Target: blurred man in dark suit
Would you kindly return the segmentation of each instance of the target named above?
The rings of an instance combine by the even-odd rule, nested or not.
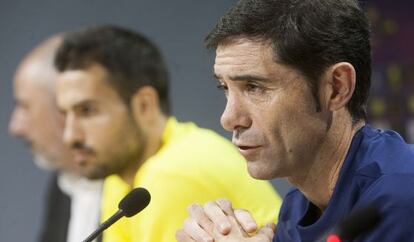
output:
[[[36,164],[39,168],[53,171],[54,173],[49,183],[43,226],[38,241],[43,242],[76,242],[80,241],[97,226],[99,219],[99,204],[101,196],[101,182],[88,180],[79,176],[70,151],[62,142],[62,137],[65,120],[57,108],[55,97],[55,84],[57,73],[53,65],[55,51],[62,41],[62,36],[58,35],[45,40],[27,55],[18,67],[14,80],[14,93],[16,104],[10,121],[9,130],[13,136],[23,139],[31,150]]]

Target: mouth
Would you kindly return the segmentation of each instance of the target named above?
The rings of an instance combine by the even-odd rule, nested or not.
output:
[[[30,149],[30,150],[35,151],[36,149],[33,143],[34,142],[32,142],[28,140],[26,140],[25,142],[24,140],[24,145]]]
[[[251,161],[256,159],[253,158],[255,158],[260,150],[261,146],[257,145],[235,145],[237,146],[240,153],[244,156],[247,161]]]
[[[74,154],[74,160],[77,165],[82,166],[86,165],[87,161],[88,156],[89,158],[89,153],[84,151],[75,151]]]

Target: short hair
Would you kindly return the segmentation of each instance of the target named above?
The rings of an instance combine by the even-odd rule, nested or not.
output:
[[[261,41],[270,41],[274,54],[275,61],[297,69],[305,76],[317,104],[317,110],[321,110],[318,95],[319,80],[326,69],[336,63],[344,61],[352,64],[356,71],[356,85],[354,93],[347,106],[354,122],[366,118],[366,106],[371,80],[371,53],[369,24],[366,16],[356,0],[241,0],[222,17],[214,28],[208,35],[205,40],[206,47],[215,49],[220,44],[233,38],[243,37]]]
[[[64,38],[63,42],[59,48],[55,57],[55,65],[58,71],[62,72],[66,70],[85,69],[94,64],[101,64],[108,72],[109,76],[108,81],[114,88],[125,102],[129,105],[132,96],[143,86],[150,86],[157,90],[159,98],[161,111],[165,114],[169,114],[170,111],[168,89],[168,72],[164,61],[157,47],[150,40],[138,33],[116,26],[100,26],[96,27],[91,27],[67,33]]]

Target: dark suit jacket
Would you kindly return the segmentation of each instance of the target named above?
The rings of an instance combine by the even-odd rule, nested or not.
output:
[[[37,242],[66,242],[68,225],[69,225],[70,213],[70,197],[63,193],[58,186],[58,177],[56,173],[54,173],[49,182],[46,194],[46,203],[44,216],[40,234]]]
[[[71,201],[70,197],[61,190],[58,185],[58,174],[54,173],[50,179],[46,193],[46,202],[44,210],[45,211],[40,233],[37,242],[66,242],[69,223],[71,210]],[[102,242],[102,237],[98,236],[97,242]]]

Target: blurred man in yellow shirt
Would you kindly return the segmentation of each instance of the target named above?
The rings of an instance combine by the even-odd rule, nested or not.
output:
[[[56,56],[55,63],[60,73],[58,78],[57,95],[58,104],[66,117],[64,140],[73,150],[76,162],[83,175],[91,179],[105,178],[102,206],[102,220],[106,219],[116,211],[119,200],[134,187],[143,187],[149,190],[152,197],[151,202],[147,208],[135,217],[121,220],[104,233],[103,242],[151,242],[174,241],[175,231],[180,227],[187,216],[186,208],[195,201],[200,203],[225,197],[235,202],[233,206],[250,209],[261,224],[275,221],[281,201],[269,183],[255,180],[246,172],[244,159],[229,141],[210,130],[199,128],[195,124],[178,122],[170,113],[168,95],[168,77],[165,64],[157,48],[143,36],[125,29],[109,26],[103,26],[77,31],[67,34]]]

